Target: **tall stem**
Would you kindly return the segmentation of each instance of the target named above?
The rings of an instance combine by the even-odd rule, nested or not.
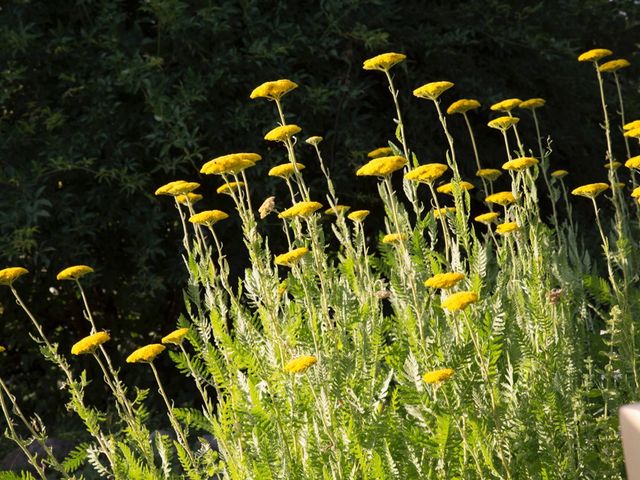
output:
[[[386,75],[389,83],[389,88],[392,95],[396,111],[397,117],[397,121],[399,129],[400,135],[400,140],[402,144],[405,158],[410,161],[408,148],[405,135],[404,124],[402,119],[401,112],[398,100],[398,96],[399,92],[395,89],[389,70],[385,70]]]

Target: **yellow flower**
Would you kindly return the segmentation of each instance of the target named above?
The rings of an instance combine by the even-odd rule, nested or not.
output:
[[[437,188],[437,192],[446,194],[453,195],[454,187],[454,182],[450,182],[442,185]],[[459,181],[458,185],[461,191],[467,191],[475,188],[474,185],[469,182],[465,181]]]
[[[446,309],[450,311],[455,311],[460,310],[465,308],[469,305],[478,301],[478,296],[475,292],[467,291],[462,291],[460,292],[454,293],[447,297],[441,304],[442,308]]]
[[[483,214],[482,214],[475,217],[474,220],[481,223],[489,224],[491,223],[499,217],[499,212],[488,212]]]
[[[283,254],[276,256],[274,261],[276,265],[286,266],[290,267],[298,262],[302,257],[306,255],[309,251],[306,247],[300,247]]]
[[[170,182],[160,187],[155,191],[155,195],[157,196],[161,195],[176,196],[184,194],[189,193],[198,188],[200,184],[196,182],[187,182],[183,180],[176,181]]]
[[[311,145],[316,146],[320,144],[322,142],[323,138],[324,137],[318,136],[313,136],[306,139],[305,142]]]
[[[604,168],[616,170],[623,165],[621,164],[623,163],[616,161],[612,161],[614,162],[606,163],[604,164]]]
[[[451,115],[454,114],[459,114],[466,113],[467,111],[479,108],[481,106],[480,102],[474,99],[461,99],[452,103],[447,109],[447,114]]]
[[[625,166],[630,169],[640,169],[640,155],[629,158],[625,163]]]
[[[386,244],[393,243],[398,243],[403,241],[407,239],[407,235],[403,233],[391,233],[385,235],[382,240],[382,243]]]
[[[485,198],[486,202],[500,205],[505,206],[512,204],[517,200],[511,191],[504,191],[496,193],[490,195]]]
[[[78,355],[92,353],[95,351],[98,346],[110,340],[110,335],[106,332],[102,331],[88,336],[82,339],[73,345],[70,352],[74,355]]]
[[[401,156],[389,156],[385,157],[381,157],[373,159],[363,166],[358,169],[356,173],[357,176],[387,176],[402,168],[407,164],[407,160]]]
[[[457,208],[453,207],[443,207],[439,209],[434,209],[433,212],[434,218],[438,218],[442,215],[446,215],[446,214],[455,212]]]
[[[392,148],[388,147],[381,147],[368,152],[367,157],[372,158],[378,158],[388,156],[392,156],[393,152]]]
[[[368,210],[356,210],[349,214],[347,218],[355,222],[360,222],[364,220],[370,213],[370,211]]]
[[[519,122],[519,118],[515,117],[506,116],[502,116],[492,120],[488,122],[488,126],[492,128],[498,129],[503,131],[507,130],[512,126]]]
[[[604,73],[605,72],[615,72],[620,69],[625,68],[630,66],[630,62],[625,59],[615,59],[617,60],[612,60],[605,63],[599,66],[599,71]]]
[[[589,198],[594,198],[609,188],[609,185],[605,183],[594,183],[578,187],[570,192],[574,195],[581,196]]]
[[[274,167],[269,170],[268,175],[276,177],[275,176],[287,179],[295,173],[295,169],[293,163],[285,163],[287,164],[282,164]],[[295,167],[296,165],[298,172],[306,167],[301,163],[296,162]]]
[[[439,163],[431,163],[429,164],[421,165],[410,171],[405,174],[406,179],[424,183],[432,183],[443,175],[449,167],[447,165]]]
[[[492,111],[509,112],[515,108],[517,108],[522,102],[522,100],[517,98],[510,98],[512,99],[507,99],[494,104],[490,108]]]
[[[64,269],[57,274],[57,280],[77,280],[86,275],[94,272],[94,269],[88,266],[84,265],[76,265]]]
[[[524,109],[528,109],[533,110],[541,107],[545,105],[546,101],[542,98],[532,98],[521,102],[518,106],[519,108]]]
[[[491,181],[495,181],[502,173],[500,170],[496,169],[488,168],[484,168],[486,169],[481,169],[476,172],[476,176],[487,179],[487,180]]]
[[[167,344],[171,343],[172,344],[179,345],[183,342],[184,338],[189,332],[189,328],[186,327],[175,330],[161,339],[161,344]]]
[[[199,173],[208,174],[215,174],[219,175],[224,174],[234,174],[253,166],[262,158],[259,154],[249,153],[238,153],[234,154],[230,154],[214,158],[203,165]]]
[[[637,187],[632,191],[631,196],[634,198],[640,198],[640,187]]]
[[[313,356],[304,355],[291,359],[284,367],[284,371],[291,373],[301,373],[305,372],[308,368],[317,363],[317,357]]]
[[[153,361],[156,357],[166,349],[165,345],[159,344],[149,344],[136,350],[129,355],[126,360],[127,363],[139,363],[144,362],[149,363]]]
[[[583,53],[579,55],[578,60],[580,62],[596,62],[604,57],[612,55],[613,51],[606,49],[593,49]]]
[[[192,205],[203,199],[203,196],[199,194],[192,193],[188,193],[183,195],[179,195],[175,197],[177,202],[183,205],[191,204]]]
[[[266,82],[257,87],[251,92],[250,97],[251,99],[262,98],[266,98],[272,100],[280,99],[285,94],[298,87],[298,84],[288,79],[281,79],[279,80]]]
[[[321,208],[322,208],[322,204],[318,202],[312,201],[305,201],[297,203],[291,207],[281,212],[277,217],[284,219],[296,217],[301,216],[305,217],[310,215]]]
[[[391,52],[387,53],[381,54],[366,60],[363,63],[363,69],[368,70],[375,70],[386,71],[390,70],[393,66],[405,60],[406,59],[406,55],[398,53]]]
[[[552,172],[551,171],[551,176],[555,178],[561,179],[569,173],[567,170],[560,169]]]
[[[276,127],[265,134],[264,139],[270,141],[277,141],[284,142],[289,139],[294,135],[301,131],[301,127],[293,124]]]
[[[216,192],[219,194],[226,194],[230,195],[232,191],[233,192],[237,191],[239,188],[244,187],[245,183],[243,182],[229,182],[224,184],[217,188]]]
[[[442,369],[425,373],[422,378],[425,383],[432,384],[439,383],[448,380],[454,373],[453,369],[448,368],[446,369]]]
[[[496,233],[503,235],[519,230],[520,226],[515,222],[507,222],[497,225],[496,229]]]
[[[509,161],[503,164],[502,168],[506,170],[513,170],[518,171],[523,170],[530,167],[539,164],[538,160],[532,157],[521,157]]]
[[[443,93],[454,86],[454,83],[447,81],[437,81],[428,83],[418,88],[413,91],[413,95],[417,97],[431,100],[435,101]]]
[[[11,267],[0,270],[0,285],[10,286],[16,279],[25,274],[29,273],[28,270],[22,267]]]
[[[325,209],[325,214],[330,215],[334,215],[336,216],[340,214],[344,214],[351,208],[350,206],[342,205],[339,204],[326,210]]]
[[[6,347],[2,346],[0,346],[0,353],[4,352],[6,351]]]
[[[208,211],[204,211],[193,215],[189,218],[189,222],[196,224],[202,224],[211,226],[220,221],[229,218],[229,215],[219,210],[210,210]]]
[[[640,138],[640,127],[636,128],[635,128],[628,130],[625,131],[624,134],[625,137],[636,138]]]
[[[638,128],[640,128],[640,120],[634,120],[624,125],[623,128],[625,131],[628,130],[632,130]]]
[[[425,287],[446,289],[451,288],[456,285],[466,277],[463,273],[455,272],[448,272],[446,273],[439,273],[431,277],[424,282]]]

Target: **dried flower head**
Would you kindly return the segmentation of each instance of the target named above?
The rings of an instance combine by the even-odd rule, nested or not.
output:
[[[284,367],[284,370],[289,373],[303,373],[312,366],[317,363],[317,357],[313,356],[305,355],[291,359]]]
[[[448,167],[447,165],[439,163],[431,163],[416,167],[405,174],[406,179],[423,183],[432,183],[443,175],[447,171]]]
[[[166,349],[165,345],[159,344],[150,344],[143,347],[137,349],[128,356],[126,360],[127,363],[149,363],[153,361],[156,357]]]
[[[78,265],[74,266],[68,267],[59,272],[56,276],[57,280],[78,280],[82,277],[90,273],[94,273],[94,269],[88,266],[84,265]]]
[[[465,274],[458,272],[447,272],[443,273],[439,273],[431,277],[424,282],[425,287],[445,289],[451,288],[456,285],[465,278]]]
[[[286,266],[290,267],[299,262],[309,251],[306,247],[300,247],[280,255],[276,256],[274,262],[277,265]]]
[[[288,79],[281,79],[279,80],[266,82],[260,85],[253,90],[250,95],[250,99],[262,98],[266,98],[270,100],[278,100],[285,94],[298,87],[298,84]]]
[[[74,355],[78,355],[92,353],[98,348],[98,346],[110,340],[110,336],[107,332],[103,331],[85,337],[73,345],[70,352]]]
[[[428,83],[419,87],[413,91],[413,95],[417,97],[431,100],[436,101],[442,93],[443,93],[454,86],[454,83],[447,81],[437,81]]]
[[[553,288],[550,292],[548,296],[549,298],[549,302],[552,304],[557,304],[562,296],[563,290],[562,288]]]
[[[195,224],[201,224],[210,226],[222,220],[229,218],[229,215],[219,210],[211,210],[207,211],[204,211],[191,216],[188,221]]]
[[[381,157],[373,159],[363,166],[358,169],[356,173],[357,176],[372,176],[385,177],[402,168],[407,164],[406,158],[399,156],[388,156],[386,157]]]
[[[405,60],[406,59],[406,55],[398,53],[390,52],[388,53],[384,53],[368,59],[363,62],[363,69],[368,70],[373,70],[388,71],[395,65]]]
[[[460,291],[452,294],[442,301],[441,306],[445,309],[450,311],[454,311],[461,310],[465,308],[469,305],[478,301],[478,297],[477,293],[469,291]]]
[[[451,115],[454,114],[462,114],[467,112],[471,110],[479,108],[481,106],[480,102],[474,99],[461,99],[452,103],[447,109],[447,114]]]
[[[261,219],[263,219],[267,217],[275,208],[276,203],[275,200],[275,196],[271,196],[266,199],[265,200],[259,208],[258,211]]]
[[[388,290],[384,289],[380,290],[378,290],[375,294],[378,299],[382,300],[390,298],[391,294],[392,293]]]
[[[161,344],[168,344],[181,345],[181,344],[188,333],[190,329],[185,327],[175,330],[161,339]]]

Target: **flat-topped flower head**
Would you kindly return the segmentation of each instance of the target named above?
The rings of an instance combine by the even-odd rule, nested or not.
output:
[[[22,267],[10,267],[0,270],[0,285],[11,286],[14,281],[18,278],[25,274],[29,273],[28,270]]]
[[[446,112],[450,115],[455,114],[462,114],[467,112],[471,110],[479,108],[481,106],[480,102],[474,99],[461,99],[454,102],[448,107]]]
[[[518,106],[518,108],[525,109],[533,110],[542,107],[546,104],[546,101],[542,98],[532,98],[521,102]]]
[[[613,161],[603,164],[604,168],[612,170],[616,170],[622,166],[622,163],[617,161]]]
[[[209,225],[209,226],[213,225],[222,220],[229,218],[228,214],[222,211],[218,210],[208,210],[193,215],[189,218],[189,222],[196,224]]]
[[[551,176],[554,178],[561,179],[567,175],[568,175],[569,171],[563,169],[559,169],[552,172],[551,171]]]
[[[499,217],[500,213],[498,212],[489,212],[482,214],[475,217],[474,220],[480,223],[489,224],[494,222]]]
[[[231,154],[217,157],[205,163],[202,167],[199,173],[206,174],[214,174],[218,175],[227,174],[236,174],[247,168],[254,166],[256,162],[260,160],[261,156],[257,154],[243,153]]]
[[[127,363],[150,363],[160,354],[167,348],[161,344],[150,344],[137,349],[128,356],[126,360]]]
[[[306,143],[311,145],[313,146],[317,146],[323,141],[323,137],[321,136],[311,136],[305,140]]]
[[[385,177],[402,168],[407,164],[406,158],[399,156],[387,156],[373,159],[356,171],[356,176],[372,176]]]
[[[308,355],[302,355],[304,356],[299,356],[292,359],[284,365],[284,370],[289,373],[303,373],[312,366],[317,363],[317,357]]]
[[[241,188],[245,186],[245,183],[240,181],[234,182],[229,182],[222,185],[215,190],[219,194],[224,194],[231,195],[233,191],[234,192],[238,191]]]
[[[489,203],[496,204],[503,206],[506,206],[515,203],[516,199],[511,191],[504,191],[502,192],[498,192],[490,195],[485,198],[485,201]]]
[[[183,205],[192,205],[198,202],[203,199],[203,195],[190,192],[190,193],[185,194],[176,196],[175,198],[177,202]]]
[[[640,187],[636,187],[633,191],[632,190],[631,197],[636,198],[640,198]]]
[[[445,216],[450,213],[454,213],[457,209],[454,207],[443,207],[441,208],[432,210],[435,219],[436,218],[440,218],[440,216]]]
[[[634,138],[640,139],[640,127],[635,128],[631,129],[625,131],[624,134],[625,137]]]
[[[281,79],[279,80],[266,82],[260,85],[253,90],[250,95],[250,99],[262,98],[266,98],[270,100],[278,100],[285,94],[298,87],[298,84],[288,79]]]
[[[629,122],[624,125],[623,126],[623,130],[627,131],[628,130],[633,130],[637,128],[640,128],[640,120],[635,120],[630,122]]]
[[[460,291],[452,294],[442,301],[441,306],[445,309],[451,311],[455,311],[464,309],[471,304],[477,302],[478,298],[477,293],[470,291]]]
[[[393,155],[393,149],[390,147],[380,147],[368,152],[367,157],[373,159],[382,157],[391,156]]]
[[[0,346],[0,353],[2,353],[6,351],[6,347],[2,346]]]
[[[306,247],[300,247],[275,257],[274,264],[278,265],[290,267],[298,263],[309,251]]]
[[[507,130],[514,125],[518,123],[520,119],[516,117],[503,116],[492,120],[487,123],[489,127],[503,131]]]
[[[625,59],[614,59],[616,60],[611,60],[604,63],[598,67],[599,71],[603,73],[611,72],[615,72],[623,68],[629,67],[631,65],[629,61]]]
[[[436,190],[440,193],[445,193],[443,194],[453,195],[454,189],[454,182],[450,182],[439,186]],[[469,182],[465,181],[461,181],[457,183],[461,191],[467,191],[475,188],[474,185]]]
[[[383,236],[382,243],[387,244],[399,243],[407,239],[407,234],[403,233],[390,233]]]
[[[447,165],[439,163],[431,163],[416,167],[405,174],[406,179],[423,183],[432,183],[443,175],[448,169]]]
[[[406,55],[398,53],[392,52],[384,53],[368,59],[363,62],[363,69],[368,70],[372,70],[389,71],[392,67],[406,59]]]
[[[447,272],[445,273],[439,273],[431,277],[424,282],[425,287],[444,289],[452,288],[465,278],[465,274],[458,272]]]
[[[279,126],[271,130],[265,134],[264,139],[268,141],[276,141],[285,142],[298,133],[302,130],[300,126],[293,124],[285,125]]]
[[[513,232],[517,231],[521,228],[517,222],[505,222],[496,226],[496,233],[497,233],[501,235],[506,235]]]
[[[306,217],[312,214],[321,208],[322,208],[322,204],[318,202],[312,201],[303,201],[297,203],[291,207],[279,213],[278,217],[284,219],[296,217]]]
[[[434,101],[438,99],[440,95],[446,91],[454,86],[454,83],[447,81],[437,81],[428,83],[419,87],[413,91],[413,95],[417,97],[432,100]]]
[[[578,62],[596,62],[604,58],[613,54],[612,50],[604,49],[592,49],[583,53],[578,56]]]
[[[161,344],[168,344],[181,345],[184,339],[189,332],[189,328],[185,327],[183,328],[177,329],[167,335],[161,339]]]
[[[70,352],[74,355],[78,355],[92,353],[101,345],[110,340],[110,336],[107,332],[103,331],[85,337],[73,345]]]
[[[437,384],[445,381],[452,377],[454,373],[454,369],[447,368],[446,369],[442,369],[428,372],[424,374],[422,378],[425,383],[430,384]]]
[[[357,210],[350,213],[347,217],[347,218],[355,222],[361,222],[370,214],[370,210]]]
[[[328,215],[338,216],[339,215],[343,215],[348,211],[349,211],[351,207],[346,205],[345,205],[338,204],[333,207],[328,208],[324,213]]]
[[[577,196],[581,196],[589,198],[594,198],[596,197],[609,188],[609,184],[598,182],[600,183],[595,183],[584,185],[574,189],[571,193]]]
[[[630,169],[640,169],[640,155],[629,158],[625,163],[625,166]]]
[[[521,157],[509,161],[503,164],[502,167],[505,170],[518,171],[526,169],[538,164],[539,163],[537,159],[532,157]]]
[[[302,170],[306,167],[302,163],[296,162],[294,167],[293,163],[288,162],[284,164],[278,165],[270,169],[268,173],[269,176],[280,177],[286,179],[290,178],[295,172],[297,167],[298,171]]]
[[[82,277],[90,273],[94,272],[94,268],[84,265],[76,265],[74,266],[68,267],[59,272],[56,276],[57,280],[78,280]]]
[[[155,192],[156,196],[162,195],[171,196],[175,196],[182,195],[191,192],[201,186],[196,182],[189,182],[182,180],[175,181],[170,182],[158,188]]]
[[[488,168],[484,168],[486,169],[481,169],[476,172],[476,176],[491,181],[495,181],[502,173],[500,170],[496,169]]]
[[[490,106],[491,111],[508,112],[514,109],[521,105],[522,100],[518,98],[510,98],[496,103]]]

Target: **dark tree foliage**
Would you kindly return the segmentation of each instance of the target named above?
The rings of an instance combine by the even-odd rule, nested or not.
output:
[[[266,159],[249,173],[255,205],[273,193],[286,203],[283,185],[266,176],[267,169],[284,160],[283,150],[262,140],[264,133],[277,124],[273,104],[248,99],[251,90],[264,81],[290,77],[301,86],[284,99],[289,121],[303,126],[302,139],[315,134],[326,138],[321,146],[344,203],[373,210],[375,182],[353,177],[366,152],[394,138],[393,107],[382,73],[362,71],[362,60],[387,50],[406,53],[408,60],[394,69],[410,145],[422,163],[444,160],[445,144],[431,104],[413,97],[410,91],[426,82],[447,79],[457,84],[443,99],[445,103],[464,97],[480,99],[484,109],[472,114],[485,166],[500,166],[504,157],[500,135],[486,128],[491,103],[509,97],[546,97],[548,104],[540,113],[544,132],[553,134],[552,164],[571,171],[570,185],[602,180],[605,144],[599,125],[601,113],[593,67],[576,62],[578,52],[605,46],[634,64],[621,74],[629,119],[640,117],[638,82],[640,5],[634,0],[479,1],[328,0],[315,3],[287,1],[203,1],[11,0],[0,5],[0,265],[28,267],[32,274],[20,280],[19,287],[50,333],[65,348],[88,332],[73,285],[54,281],[56,272],[70,264],[87,263],[97,270],[85,283],[100,326],[110,329],[121,357],[135,344],[150,341],[172,329],[181,310],[185,274],[181,257],[180,228],[172,202],[152,195],[157,186],[180,178],[202,182],[202,208],[231,209],[229,202],[214,193],[220,179],[199,176],[199,168],[209,158],[236,151],[258,151]],[[57,391],[55,384],[34,385],[29,379],[52,376],[26,336],[28,325],[6,290],[0,292],[3,343],[8,345],[13,361],[1,368],[32,398]],[[245,259],[238,226],[231,220],[219,225],[231,264],[240,276]],[[464,175],[472,176],[475,168],[460,118],[452,118]],[[310,147],[299,145],[315,197],[322,200],[325,194]],[[613,85],[607,85],[614,124],[618,124]],[[622,143],[618,135],[615,151],[623,158]],[[274,228],[272,246],[278,251],[277,232]],[[51,402],[47,408],[61,410],[60,402]]]

